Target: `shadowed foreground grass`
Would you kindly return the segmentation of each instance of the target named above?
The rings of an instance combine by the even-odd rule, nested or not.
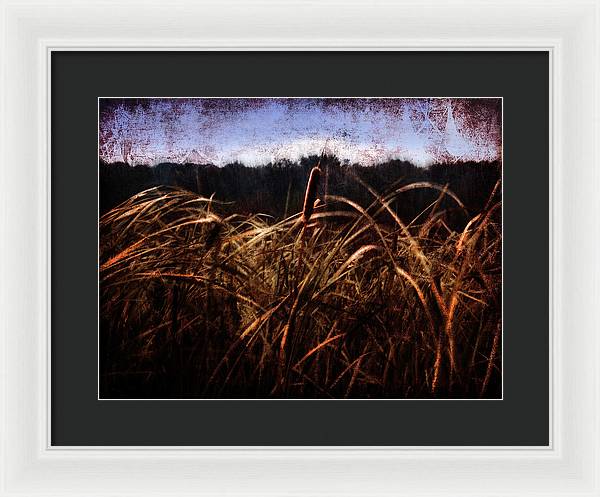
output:
[[[382,197],[367,185],[374,202],[362,206],[344,197],[330,196],[315,202],[309,188],[303,212],[276,223],[265,216],[220,215],[222,204],[186,191],[165,187],[146,190],[105,214],[100,221],[100,394],[102,398],[497,398],[501,396],[501,223],[500,183],[495,186],[483,211],[469,214],[459,198],[445,187],[425,182],[402,186]],[[398,218],[393,207],[406,191],[423,188],[432,189],[440,196],[410,223]],[[454,230],[444,221],[450,209],[464,218],[461,229]]]

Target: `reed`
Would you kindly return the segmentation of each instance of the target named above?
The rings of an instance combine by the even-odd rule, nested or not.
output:
[[[493,190],[483,212],[467,213],[460,199],[444,185],[421,183],[395,188],[383,194],[371,190],[373,203],[362,206],[342,196],[326,196],[315,211],[322,169],[312,168],[301,212],[276,222],[259,215],[223,215],[219,201],[174,188],[155,188],[142,192],[105,214],[100,221],[101,397],[212,398],[370,398],[499,397],[501,390],[501,241],[499,187]],[[414,220],[400,220],[391,205],[401,201],[405,192],[420,188],[430,189],[451,200],[466,218],[462,232],[449,229],[438,200]]]
[[[317,195],[321,174],[321,170],[318,165],[311,170],[305,193],[302,215],[302,221],[306,226],[309,222],[317,202]]]

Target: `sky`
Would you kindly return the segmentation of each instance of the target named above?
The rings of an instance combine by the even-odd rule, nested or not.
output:
[[[334,154],[343,162],[373,165],[392,159],[407,160],[418,166],[426,166],[436,162],[483,161],[502,160],[502,102],[500,98],[156,98],[150,99],[99,98],[99,157],[106,162],[126,162],[133,165],[167,162],[223,165],[237,161],[251,167],[284,160],[297,161],[300,157],[323,153]]]

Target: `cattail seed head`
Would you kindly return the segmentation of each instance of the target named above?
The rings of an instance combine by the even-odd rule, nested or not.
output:
[[[306,190],[304,203],[302,215],[302,220],[304,224],[307,224],[313,212],[315,204],[318,187],[321,173],[321,169],[317,166],[311,170]]]

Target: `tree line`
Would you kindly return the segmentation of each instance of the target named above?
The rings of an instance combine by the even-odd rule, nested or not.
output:
[[[180,188],[227,203],[222,209],[227,213],[254,214],[260,213],[279,219],[302,210],[305,189],[311,169],[319,162],[323,173],[319,187],[319,198],[329,195],[343,196],[366,207],[376,199],[365,185],[380,194],[386,194],[405,185],[418,182],[430,182],[447,187],[460,198],[469,212],[476,213],[483,208],[501,175],[500,162],[463,162],[431,165],[425,168],[400,160],[392,160],[373,166],[343,163],[335,156],[309,156],[295,162],[286,160],[257,167],[249,167],[237,162],[220,167],[210,165],[163,163],[152,166],[100,162],[100,209],[102,214],[139,192],[155,186],[170,186]],[[408,223],[440,196],[438,191],[427,188],[402,192],[393,203],[391,208]],[[439,208],[454,212],[454,222],[461,224],[465,214],[457,211],[455,203],[446,197],[440,203]]]

